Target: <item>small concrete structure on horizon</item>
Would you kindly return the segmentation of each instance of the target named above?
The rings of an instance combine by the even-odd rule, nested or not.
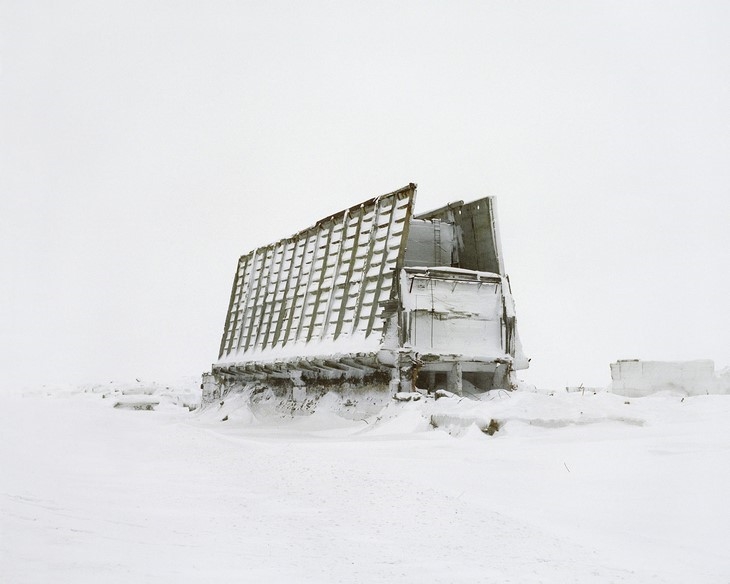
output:
[[[641,397],[661,391],[674,391],[688,395],[725,394],[730,392],[730,370],[726,369],[716,374],[714,361],[710,360],[672,361],[644,361],[636,359],[624,359],[610,364],[612,381],[611,392],[629,397]]]

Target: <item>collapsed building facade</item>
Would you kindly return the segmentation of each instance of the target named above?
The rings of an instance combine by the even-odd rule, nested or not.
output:
[[[468,203],[459,201],[427,213],[414,214],[416,184],[410,184],[402,189],[377,197],[323,219],[295,235],[249,252],[238,260],[217,362],[203,377],[204,398],[213,399],[233,388],[255,383],[277,387],[316,388],[339,386],[377,388],[393,392],[443,388],[460,394],[466,380],[477,391],[511,387],[515,371],[529,366],[520,344],[509,281],[504,271],[494,200],[490,196]]]

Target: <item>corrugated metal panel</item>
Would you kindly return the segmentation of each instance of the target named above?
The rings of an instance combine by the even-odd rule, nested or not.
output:
[[[393,273],[405,249],[405,239],[415,197],[415,185],[411,184],[400,190],[368,201],[322,220],[314,226],[291,237],[258,249],[240,258],[235,277],[219,355],[220,360],[246,361],[253,355],[269,354],[274,357],[287,346],[307,344],[317,340],[339,341],[348,338],[366,338],[382,331],[383,323],[379,317],[381,301],[389,299],[394,282]]]

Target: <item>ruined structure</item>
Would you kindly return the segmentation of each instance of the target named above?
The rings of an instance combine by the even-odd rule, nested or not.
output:
[[[460,394],[465,379],[478,391],[511,387],[514,371],[528,366],[519,341],[510,285],[503,266],[493,198],[485,198],[469,203],[459,201],[427,213],[414,214],[416,184],[410,184],[402,189],[367,201],[323,219],[295,235],[249,252],[238,260],[217,362],[203,378],[204,397],[211,400],[233,387],[256,383],[287,388],[364,387],[404,391],[444,388]]]

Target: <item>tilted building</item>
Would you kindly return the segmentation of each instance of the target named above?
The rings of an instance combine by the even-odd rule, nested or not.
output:
[[[494,201],[490,196],[470,203],[459,201],[427,213],[414,214],[416,184],[412,185],[367,201],[323,219],[299,233],[243,255],[238,262],[217,361],[203,379],[204,398],[211,399],[233,387],[256,383],[277,387],[371,387],[401,391],[444,388],[460,393],[465,380],[479,391],[511,387],[514,371],[529,366],[520,344],[509,281],[503,267]]]

